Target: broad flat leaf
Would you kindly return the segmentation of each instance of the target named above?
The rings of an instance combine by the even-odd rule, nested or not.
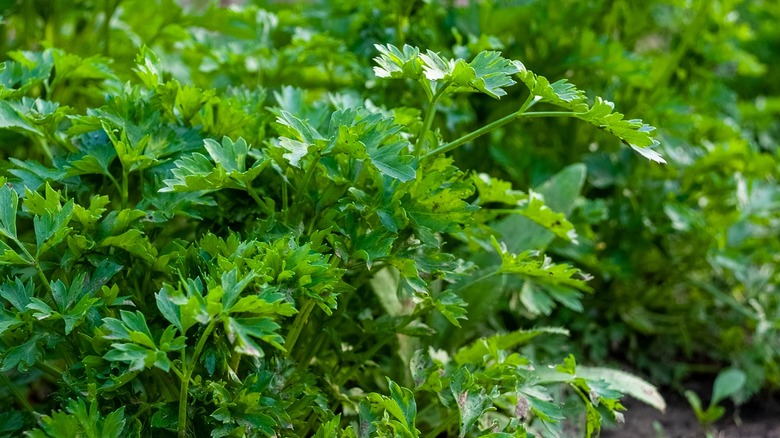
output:
[[[113,318],[104,318],[102,328],[108,332],[103,339],[126,341],[111,344],[112,349],[103,356],[106,360],[124,362],[128,363],[131,371],[140,371],[147,368],[156,367],[167,372],[170,368],[171,364],[165,352],[183,349],[185,339],[181,337],[174,339],[174,328],[170,327],[163,332],[160,343],[162,350],[158,348],[152,336],[143,314],[139,310],[133,313],[126,311],[120,311],[121,320]]]
[[[568,336],[570,332],[566,329],[555,327],[542,327],[540,328],[525,330],[519,330],[506,334],[495,335],[487,338],[481,338],[458,350],[454,356],[455,361],[460,364],[477,364],[482,362],[487,354],[497,358],[499,350],[510,350],[525,345],[538,336],[548,334]]]
[[[69,200],[59,211],[47,211],[42,215],[36,215],[34,218],[34,226],[37,246],[36,255],[40,256],[63,241],[71,230],[67,225],[70,221],[74,208],[74,204],[73,200]]]
[[[246,160],[249,153],[249,147],[245,140],[241,138],[234,142],[229,137],[223,137],[221,144],[211,139],[204,139],[204,146],[211,159],[200,153],[195,153],[183,157],[175,162],[175,168],[171,170],[173,178],[164,180],[166,187],[161,188],[160,192],[213,191],[226,188],[233,189],[247,190],[258,176],[270,163],[270,159],[260,155],[250,168],[246,168]]]
[[[115,343],[111,345],[112,349],[105,354],[103,358],[109,361],[125,362],[129,364],[129,371],[138,371],[156,366],[158,362],[155,351],[135,344],[125,343]],[[170,363],[164,361],[159,363],[158,367],[164,371],[170,370]]]
[[[16,277],[13,282],[6,280],[0,285],[0,296],[9,302],[18,312],[23,313],[27,311],[27,307],[30,303],[30,300],[33,296],[34,292],[32,279],[28,280],[27,283],[23,283],[20,278]]]
[[[163,71],[162,64],[158,56],[150,49],[143,44],[136,58],[136,66],[132,70],[139,76],[146,88],[153,89],[163,82]]]
[[[457,404],[460,418],[460,430],[459,437],[464,438],[470,430],[484,413],[492,407],[492,398],[485,391],[485,389],[474,384],[474,380],[471,374],[466,368],[460,368],[452,378],[450,385],[450,390]]]
[[[605,368],[580,366],[577,366],[576,375],[591,380],[603,380],[613,389],[625,394],[629,395],[663,412],[665,411],[666,405],[665,401],[655,386],[640,378],[632,374],[623,371]]]
[[[100,242],[99,246],[108,246],[120,248],[137,257],[151,264],[157,259],[157,250],[151,244],[146,236],[139,230],[135,229],[131,229],[117,236],[111,236],[104,239]]]
[[[712,397],[710,403],[711,406],[715,406],[722,400],[735,394],[742,389],[746,381],[746,375],[741,369],[732,368],[720,372],[716,378],[713,387]]]
[[[207,151],[214,162],[221,165],[228,172],[242,172],[246,171],[246,160],[249,149],[249,147],[244,139],[240,138],[234,143],[229,137],[224,136],[221,144],[212,139],[204,139],[204,144]]]
[[[585,281],[589,278],[580,272],[581,271],[566,264],[555,264],[547,257],[540,258],[532,255],[531,251],[525,251],[518,254],[513,254],[507,250],[504,244],[498,242],[495,238],[491,236],[492,245],[501,257],[500,273],[516,274],[544,283],[571,287],[585,291],[591,290]]]
[[[382,423],[387,425],[394,431],[394,435],[398,437],[419,437],[419,432],[415,426],[417,410],[414,395],[409,389],[401,387],[387,377],[391,398],[377,393],[370,393],[367,398],[373,407],[367,409],[369,415],[374,416],[383,410],[387,413]],[[361,419],[363,416],[363,410],[361,410]],[[388,413],[392,419],[387,418]]]
[[[233,269],[222,274],[221,279],[221,285],[223,293],[222,298],[222,306],[225,311],[230,312],[231,307],[233,306],[241,293],[255,278],[254,272],[247,275],[239,281],[237,268],[233,268]]]
[[[42,341],[42,335],[35,335],[26,341],[10,348],[0,354],[0,372],[6,372],[15,368],[21,372],[25,372],[39,361],[42,357],[43,353],[42,349],[39,345]]]
[[[516,61],[511,61],[501,57],[499,52],[491,51],[483,51],[478,54],[469,64],[476,76],[470,80],[468,84],[457,84],[465,87],[470,86],[496,99],[507,94],[503,88],[511,86],[516,82],[510,76],[520,71],[520,64]]]
[[[186,331],[181,321],[181,313],[179,306],[173,302],[170,291],[171,291],[170,286],[166,285],[155,295],[156,302],[158,309],[165,319],[174,325],[178,329],[180,333],[184,334]]]
[[[89,174],[94,174],[109,175],[109,169],[113,161],[117,158],[117,154],[116,150],[106,136],[106,141],[97,141],[83,142],[81,152],[69,159],[64,165],[64,169],[69,176]]]
[[[518,76],[528,89],[533,96],[538,96],[540,102],[548,103],[568,109],[574,112],[584,112],[588,110],[585,93],[577,89],[574,85],[569,83],[564,79],[552,84],[544,77],[533,73],[525,68],[522,64],[518,64],[520,68]]]
[[[256,340],[261,340],[268,343],[278,349],[285,351],[282,344],[284,340],[277,332],[280,326],[270,318],[266,317],[236,318],[230,317],[225,320],[224,324],[228,339],[231,343],[235,345],[235,351],[239,353],[255,357],[264,357],[265,354],[262,348],[257,344]]]
[[[12,410],[0,413],[0,434],[6,434],[3,436],[15,436],[11,434],[18,431],[25,426],[25,415],[21,412]]]
[[[399,135],[401,127],[393,123],[392,119],[384,118],[378,113],[363,118],[357,125],[360,129],[358,137],[363,144],[372,164],[376,166],[379,171],[392,178],[405,182],[415,178],[414,158],[408,152],[410,143]]]
[[[12,239],[16,239],[17,235],[16,222],[16,217],[18,205],[18,195],[14,190],[5,183],[4,178],[0,182],[0,234]]]
[[[49,168],[34,160],[21,160],[14,158],[10,158],[11,163],[15,166],[8,171],[20,180],[22,186],[27,190],[36,191],[46,182],[54,181],[58,181],[64,178],[67,174],[62,170]]]
[[[415,399],[413,393],[409,389],[400,387],[400,386],[388,378],[388,382],[390,393],[390,397],[396,406],[391,410],[389,410],[396,418],[404,422],[407,427],[411,429],[415,426],[417,412]]]
[[[468,310],[467,309],[467,303],[459,296],[451,291],[447,290],[437,294],[434,296],[426,295],[426,299],[430,299],[430,303],[452,324],[457,327],[461,327],[459,320],[467,319]]]
[[[4,335],[5,332],[22,324],[24,322],[18,318],[18,314],[9,312],[0,306],[0,336]]]
[[[422,76],[422,68],[420,60],[420,53],[418,48],[406,45],[400,50],[392,44],[384,45],[375,44],[374,46],[381,54],[373,60],[379,65],[374,67],[374,71],[377,77],[384,78],[407,78],[417,80]]]
[[[0,100],[0,129],[10,129],[21,132],[42,135],[42,134],[37,128],[22,117],[13,107],[8,101]]]
[[[123,435],[123,431],[126,421],[124,414],[125,407],[122,407],[108,414],[103,421],[101,436],[108,438],[119,438]]]
[[[474,172],[471,177],[479,197],[479,204],[482,205],[490,203],[501,203],[515,206],[524,200],[528,199],[528,195],[522,191],[514,190],[510,182],[501,180],[484,173],[478,173]]]
[[[451,163],[449,158],[437,158],[422,170],[423,178],[417,178],[408,189],[407,194],[401,201],[404,209],[409,216],[418,226],[427,228],[436,232],[453,232],[459,229],[460,225],[467,224],[471,221],[473,213],[479,208],[466,201],[473,193],[474,187],[470,180],[461,179],[462,175]]]

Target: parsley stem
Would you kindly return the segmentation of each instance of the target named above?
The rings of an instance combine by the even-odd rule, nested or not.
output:
[[[519,117],[519,113],[515,112],[490,123],[455,140],[438,147],[428,152],[422,156],[422,160],[428,159],[440,154],[448,152],[468,142],[492,131],[515,120]]]
[[[258,205],[259,206],[265,210],[268,209],[266,205],[262,200],[254,189],[251,185],[247,184],[246,188],[248,193],[252,198]]]
[[[127,208],[127,204],[129,196],[128,183],[128,179],[129,173],[123,169],[122,181],[121,194],[121,205],[122,209]]]
[[[496,270],[491,271],[486,274],[482,275],[478,277],[468,281],[462,285],[458,285],[452,292],[456,294],[474,285],[493,277],[501,274],[500,268]]]
[[[27,398],[23,395],[19,389],[8,377],[3,371],[0,375],[0,380],[8,387],[22,407],[31,414],[35,414],[35,410],[29,402]]]
[[[443,96],[444,92],[450,85],[449,82],[442,85],[440,89],[433,95],[426,109],[426,112],[423,121],[423,125],[414,146],[415,151],[420,152],[424,139],[431,127],[436,111],[436,106],[439,99]]]
[[[288,191],[287,182],[288,181],[282,180],[282,210],[286,213],[288,209]]]
[[[289,356],[298,339],[302,330],[308,319],[315,305],[314,299],[307,299],[296,317],[285,341],[285,347]]]
[[[187,366],[185,353],[182,349],[182,359],[183,377],[181,381],[181,387],[179,397],[178,426],[178,434],[179,438],[186,438],[187,434],[187,427],[188,387],[191,376],[197,364],[198,358],[208,338],[216,325],[216,319],[212,319],[205,329],[198,342],[195,350],[191,358],[191,363]]]
[[[39,277],[48,290],[51,291],[51,286],[37,259],[35,258],[18,238],[11,238],[23,252],[28,259],[30,265],[34,267]]]
[[[509,123],[518,119],[525,118],[550,117],[576,117],[578,113],[563,111],[542,111],[538,112],[515,112],[494,121],[451,142],[445,144],[429,152],[422,156],[423,161],[439,154],[448,152],[455,149],[460,146],[494,130]]]
[[[425,435],[425,438],[434,438],[438,436],[443,432],[447,431],[454,421],[458,420],[459,416],[458,411],[454,411],[432,431]]]
[[[518,115],[518,118],[523,118],[546,117],[576,117],[579,113],[572,112],[566,111],[540,111],[536,112],[529,112]]]
[[[58,380],[62,379],[63,371],[56,368],[48,364],[43,361],[39,361],[35,363],[35,367],[39,369],[53,378]]]

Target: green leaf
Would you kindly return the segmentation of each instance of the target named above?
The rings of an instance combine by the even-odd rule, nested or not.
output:
[[[713,387],[713,391],[710,406],[716,406],[721,400],[734,395],[744,387],[746,380],[746,375],[742,370],[734,368],[721,371],[716,378]]]
[[[552,84],[544,77],[533,73],[525,68],[522,64],[518,64],[519,68],[518,76],[527,87],[532,95],[537,97],[539,101],[548,103],[568,109],[574,112],[584,112],[588,110],[585,93],[577,89],[574,85],[569,83],[564,79]]]
[[[107,237],[100,242],[99,246],[106,247],[114,247],[122,249],[146,262],[150,264],[154,263],[157,257],[157,251],[144,234],[139,230],[135,229],[131,229],[117,236],[111,236]]]
[[[500,334],[485,338],[481,338],[458,350],[454,356],[455,361],[460,364],[478,364],[483,362],[486,356],[497,358],[499,357],[499,351],[513,349],[525,345],[538,336],[548,334],[568,336],[570,332],[566,329],[555,327],[543,327],[527,330],[519,330],[506,334]]]
[[[10,348],[3,352],[0,352],[0,372],[6,372],[15,368],[21,372],[25,372],[30,368],[34,366],[38,361],[42,359],[43,353],[42,349],[39,345],[42,341],[42,335],[35,335],[26,341],[20,344]]]
[[[473,194],[474,188],[470,180],[461,179],[462,174],[451,164],[451,160],[447,158],[437,158],[422,170],[423,178],[416,178],[401,201],[404,209],[408,215],[418,226],[426,228],[436,232],[454,232],[460,229],[461,225],[470,223],[473,214],[478,208],[465,200]]]
[[[238,272],[237,268],[233,268],[233,269],[222,274],[221,283],[223,293],[222,298],[222,305],[226,312],[230,312],[238,297],[245,288],[255,279],[255,275],[251,273],[238,281]]]
[[[389,414],[394,420],[390,420],[387,416],[378,424],[387,426],[394,431],[395,436],[406,437],[419,437],[419,432],[415,426],[416,416],[417,412],[415,399],[413,394],[409,389],[401,387],[391,380],[387,378],[391,396],[389,397],[376,393],[369,394],[367,398],[370,402],[372,407],[361,409],[361,419],[365,417],[379,418],[378,413],[383,410]],[[365,436],[363,433],[365,429],[361,425],[360,436]]]
[[[659,145],[658,141],[653,139],[650,134],[656,129],[638,119],[625,120],[624,115],[614,110],[614,104],[597,96],[594,103],[590,108],[587,103],[585,94],[567,81],[563,80],[550,84],[546,78],[535,74],[518,63],[521,71],[517,74],[521,80],[528,88],[532,96],[536,96],[536,100],[571,110],[573,116],[585,121],[617,137],[642,155],[651,160],[661,163],[666,163],[662,156],[650,148]]]
[[[459,437],[464,438],[484,413],[492,408],[492,398],[486,394],[485,389],[477,387],[474,383],[474,379],[466,368],[460,368],[453,376],[450,385],[450,390],[457,404],[460,418],[460,430]]]
[[[515,274],[532,279],[538,282],[546,283],[556,286],[567,286],[586,291],[591,290],[585,281],[590,278],[577,269],[565,264],[553,264],[549,258],[545,257],[541,259],[533,256],[529,250],[519,254],[513,254],[508,251],[503,243],[499,243],[495,238],[491,236],[491,243],[501,257],[501,264],[499,271],[506,274]],[[579,275],[582,279],[574,278]]]
[[[24,133],[30,133],[38,135],[43,135],[38,129],[19,114],[7,100],[0,100],[0,129],[9,129]]]
[[[209,155],[215,163],[220,165],[228,172],[242,172],[246,171],[246,160],[249,148],[246,142],[243,138],[239,138],[235,143],[229,137],[224,136],[221,144],[211,139],[204,139],[204,145]]]
[[[430,303],[452,324],[457,327],[461,327],[459,320],[467,319],[467,303],[458,295],[451,291],[447,290],[432,296],[426,294],[426,299],[430,299]]]
[[[422,68],[419,49],[405,44],[401,50],[391,44],[385,45],[374,44],[374,46],[381,54],[373,60],[379,65],[374,67],[374,71],[377,77],[382,78],[400,78],[419,79],[422,75]]]
[[[136,59],[136,67],[133,69],[148,89],[153,89],[163,82],[163,71],[162,64],[158,56],[150,49],[146,45],[142,45]]]
[[[633,397],[653,407],[664,413],[666,406],[665,401],[655,386],[640,378],[632,374],[623,371],[606,368],[595,367],[577,366],[577,375],[590,380],[601,380],[607,383],[610,388]]]
[[[414,428],[417,413],[416,404],[412,391],[406,388],[401,387],[387,377],[390,392],[390,396],[395,405],[389,412],[404,423],[410,429]]]
[[[128,362],[130,371],[139,371],[154,366],[156,361],[156,356],[154,351],[136,344],[124,343],[116,343],[111,345],[112,349],[105,354],[103,358],[109,361]],[[169,369],[169,363],[167,367],[163,364],[160,368],[166,371]]]
[[[34,218],[34,225],[37,247],[36,256],[40,256],[63,241],[72,229],[67,226],[69,223],[74,210],[74,202],[70,199],[62,208],[57,211],[52,211],[48,210],[42,215],[36,215]]]
[[[540,185],[534,188],[535,192],[540,193],[544,199],[544,204],[554,212],[559,212],[565,215],[570,214],[583,187],[587,171],[586,166],[582,164],[575,164],[567,167]],[[553,240],[555,235],[541,225],[523,216],[511,215],[499,221],[494,228],[498,231],[502,241],[506,244],[509,251],[520,252],[530,249],[545,249]]]
[[[108,414],[105,418],[103,423],[101,436],[109,438],[119,438],[123,435],[123,431],[126,421],[124,414],[125,407],[122,407]]]
[[[18,203],[18,194],[7,184],[3,182],[0,186],[0,234],[12,239],[17,239],[16,218]]]
[[[224,324],[228,339],[235,347],[235,352],[259,358],[266,356],[262,347],[256,343],[255,339],[264,341],[276,348],[280,350],[285,351],[282,345],[284,338],[276,332],[281,327],[270,318],[266,317],[236,318],[230,317],[225,320]]]
[[[160,188],[160,192],[211,191],[223,189],[234,189],[247,190],[251,189],[252,183],[270,163],[270,159],[260,155],[254,156],[255,162],[247,169],[247,157],[249,153],[249,147],[245,140],[241,138],[234,142],[230,138],[225,136],[221,144],[211,139],[204,139],[204,146],[211,160],[199,152],[183,157],[175,162],[175,168],[171,170],[173,178],[164,180],[166,187]]]
[[[18,312],[22,313],[26,312],[31,299],[34,295],[34,289],[32,279],[28,280],[27,283],[23,283],[20,278],[16,277],[13,282],[7,280],[0,284],[0,296],[8,301]]]
[[[516,61],[511,61],[501,57],[499,52],[491,51],[482,51],[468,64],[474,71],[474,78],[469,80],[468,84],[457,84],[465,88],[472,87],[492,97],[497,99],[507,94],[503,88],[508,87],[515,84],[515,81],[511,79],[511,75],[519,72],[521,64]]]
[[[0,306],[0,336],[4,336],[5,332],[16,327],[17,327],[24,322],[19,319],[18,314],[9,312]]]

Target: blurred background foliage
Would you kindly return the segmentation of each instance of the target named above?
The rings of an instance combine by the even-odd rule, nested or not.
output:
[[[583,189],[571,206],[564,206],[579,234],[578,245],[552,240],[548,252],[591,273],[593,293],[571,299],[541,294],[524,285],[495,285],[484,295],[472,298],[471,324],[493,331],[544,324],[564,325],[572,330],[573,338],[543,345],[536,354],[562,357],[572,351],[587,362],[621,363],[650,376],[653,382],[680,386],[692,375],[712,379],[721,368],[735,367],[748,373],[743,400],[760,391],[780,388],[780,306],[778,262],[780,257],[780,191],[777,184],[780,129],[780,26],[780,7],[773,0],[580,0],[427,1],[249,2],[239,10],[213,1],[133,0],[1,0],[0,49],[20,66],[32,63],[28,50],[56,47],[51,63],[65,79],[55,87],[38,91],[82,109],[104,99],[80,85],[101,79],[109,56],[122,81],[132,77],[138,46],[145,43],[166,61],[166,69],[174,78],[198,88],[223,90],[231,97],[214,106],[229,115],[231,106],[250,101],[260,111],[264,101],[258,97],[287,83],[308,90],[312,98],[340,90],[340,99],[348,99],[352,88],[370,91],[370,105],[401,104],[419,108],[423,99],[404,83],[377,82],[371,69],[375,42],[445,48],[443,55],[469,58],[484,49],[498,50],[550,79],[575,78],[578,87],[619,103],[621,111],[659,127],[658,141],[668,165],[650,164],[593,127],[567,119],[545,119],[509,125],[454,152],[462,166],[503,176],[519,189],[544,188],[543,183],[569,165],[583,162],[587,170]],[[517,89],[497,102],[486,97],[459,97],[444,101],[435,127],[451,139],[513,111],[522,97]],[[250,142],[263,138],[263,126],[249,126],[242,135]],[[25,151],[3,148],[0,155],[23,158]],[[3,130],[0,139],[6,145],[17,137]]]

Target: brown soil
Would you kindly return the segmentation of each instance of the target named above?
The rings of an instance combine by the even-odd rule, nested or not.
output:
[[[676,394],[665,394],[668,406],[666,412],[662,413],[638,401],[626,399],[624,405],[629,409],[625,413],[625,424],[607,428],[601,434],[601,438],[701,438],[706,436],[698,424],[692,409],[682,397]],[[769,397],[761,397],[735,410],[731,410],[711,429],[712,437],[717,438],[780,438],[780,401]]]

